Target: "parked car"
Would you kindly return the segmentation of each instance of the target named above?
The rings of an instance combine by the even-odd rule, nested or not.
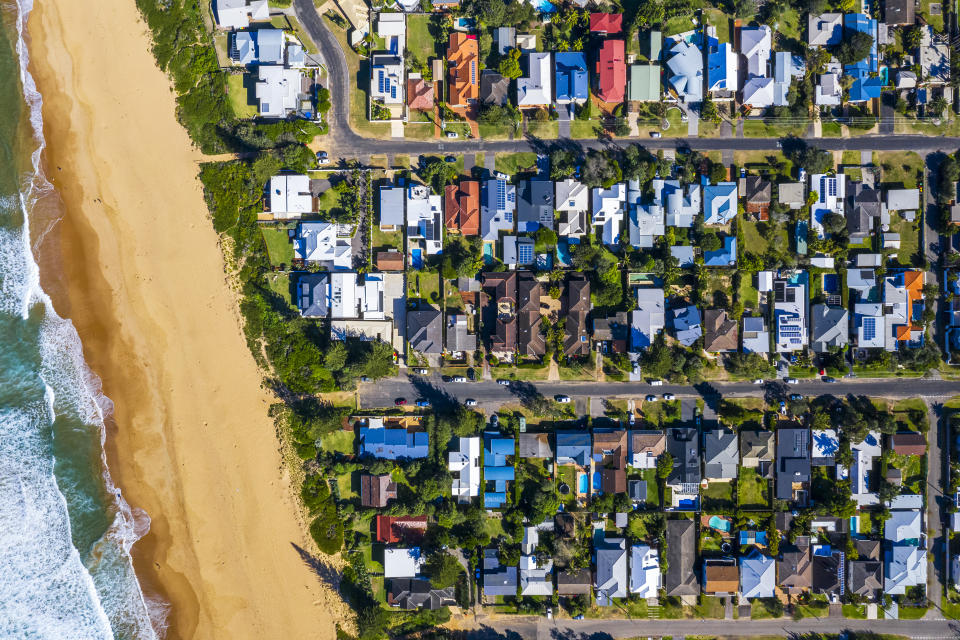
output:
[[[366,376],[361,376],[359,380],[361,382],[369,382],[369,378]]]
[[[837,379],[831,376],[826,376],[821,379],[825,383],[836,383]]]
[[[430,406],[430,402],[425,400],[420,400],[416,401],[416,406],[419,407],[428,407]]]
[[[459,137],[458,133],[456,132],[455,132],[450,131],[446,132],[446,137],[450,139],[455,139]]]
[[[507,180],[510,178],[504,173],[499,171],[495,171],[493,174],[494,178],[502,180]]]
[[[571,400],[569,396],[561,394],[559,394],[555,396],[555,401],[559,403],[564,403],[562,404],[570,403]]]
[[[654,402],[658,400],[657,396],[652,394],[650,394],[646,396],[645,400],[649,402]]]
[[[789,377],[785,378],[784,377],[784,382],[789,385],[794,385],[799,384],[799,380],[795,378]]]
[[[551,607],[546,608],[546,618],[548,619],[552,619],[553,617],[553,612]]]
[[[406,399],[401,397],[402,398],[398,398],[394,401],[396,406],[401,406],[406,405],[407,402]]]
[[[755,385],[759,385],[763,384],[764,381],[765,380],[757,378],[759,379],[755,379],[751,382]]]
[[[790,394],[789,399],[792,401],[799,401],[804,399],[804,396],[800,394],[794,393],[795,394]]]
[[[506,386],[510,386],[511,385],[511,381],[507,379],[497,379],[497,381],[496,381],[498,385]]]
[[[495,413],[490,416],[490,422],[491,426],[496,427],[498,426],[499,422],[498,414]]]
[[[457,159],[456,158],[456,157],[452,155],[449,155],[444,158],[445,162],[450,163],[455,163]]]
[[[467,378],[463,376],[456,376],[452,378],[452,382],[457,383],[465,383],[467,382]]]
[[[473,407],[477,405],[477,404],[476,400],[469,398],[465,400],[465,406],[469,407]]]
[[[663,386],[663,380],[653,380],[649,381],[649,385],[652,386]]]
[[[662,137],[661,133],[657,131],[654,131],[650,132],[650,137],[656,139],[658,139]]]
[[[413,370],[415,374],[422,375],[426,375],[429,373],[428,369],[424,368],[416,368]]]
[[[319,151],[316,155],[318,165],[325,165],[329,163],[329,159],[328,155],[326,151]]]
[[[670,393],[664,393],[662,398],[666,401],[671,401],[675,399],[675,398],[674,394]]]

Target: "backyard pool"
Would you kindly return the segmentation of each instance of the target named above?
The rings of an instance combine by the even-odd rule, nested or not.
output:
[[[589,482],[587,474],[578,474],[578,494],[587,494],[589,491]]]
[[[539,12],[537,13],[545,14],[552,13],[556,12],[556,8],[553,3],[548,0],[530,0],[530,4]]]
[[[419,270],[423,268],[422,251],[421,249],[411,249],[411,260],[413,268]]]
[[[731,529],[731,522],[725,519],[721,518],[717,516],[711,516],[708,522],[709,526],[714,529],[725,533],[729,533]]]

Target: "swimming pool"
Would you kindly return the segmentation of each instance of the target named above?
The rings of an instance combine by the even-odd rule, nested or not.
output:
[[[729,533],[731,529],[731,522],[725,519],[721,518],[717,516],[711,516],[708,522],[709,526],[712,528],[725,533]]]
[[[579,474],[578,479],[578,494],[587,494],[589,491],[589,482],[587,474]]]
[[[541,14],[548,13],[552,13],[556,12],[556,7],[548,0],[530,0],[530,4]]]
[[[411,259],[413,268],[419,270],[423,268],[422,251],[421,249],[411,249]]]
[[[597,471],[593,472],[593,489],[595,493],[602,493],[601,473]]]

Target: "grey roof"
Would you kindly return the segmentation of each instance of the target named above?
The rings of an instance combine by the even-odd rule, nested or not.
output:
[[[466,321],[466,317],[462,314],[449,314],[447,318],[446,339],[446,347],[449,352],[471,352],[476,350],[477,346],[477,338],[476,334],[469,333]]]
[[[769,332],[765,323],[765,319],[761,316],[744,316],[742,320],[743,322],[742,340],[743,352],[748,353],[752,352],[759,353],[765,353],[769,352]]]
[[[632,501],[639,502],[646,502],[647,496],[647,485],[645,480],[628,480],[628,496]]]
[[[602,606],[610,605],[610,598],[623,598],[627,596],[627,555],[625,538],[607,538],[595,547],[595,555],[596,577],[595,584],[597,605]]]
[[[865,596],[870,595],[883,588],[883,563],[878,560],[857,560],[849,562],[849,579],[847,585],[847,589],[851,592],[856,594]]]
[[[811,473],[811,463],[809,447],[810,433],[809,429],[784,427],[777,430],[777,451],[776,494],[777,499],[791,500],[793,496],[792,483],[809,482]]]
[[[404,222],[405,189],[402,187],[390,185],[390,186],[380,186],[380,220],[379,224],[382,226],[402,226]]]
[[[667,451],[673,456],[674,462],[673,469],[667,481],[671,485],[690,483],[699,483],[701,479],[697,429],[679,427],[667,429]]]
[[[557,593],[560,595],[570,595],[589,594],[591,590],[592,580],[592,571],[588,568],[580,569],[568,569],[558,572],[557,577]]]
[[[518,189],[517,218],[519,232],[534,232],[541,226],[554,229],[554,186],[552,181],[546,180],[526,180],[521,182]]]
[[[549,434],[545,433],[519,433],[519,456],[522,458],[553,458],[553,451],[549,442]]]
[[[278,29],[261,29],[256,31],[257,49],[257,56],[260,63],[271,64],[283,64],[284,60],[283,31]]]
[[[736,477],[739,463],[739,451],[737,436],[734,432],[723,429],[704,432],[704,461],[705,477],[709,479],[727,479]]]
[[[697,574],[694,570],[694,565],[696,558],[696,550],[695,527],[693,520],[688,519],[668,520],[666,525],[667,555],[668,565],[664,583],[667,596],[697,595],[700,591]]]
[[[744,458],[755,458],[761,461],[765,460],[769,461],[773,459],[775,434],[771,431],[744,430],[740,432],[741,446],[741,456]]]
[[[518,567],[504,567],[499,562],[497,549],[484,549],[483,570],[483,592],[485,596],[516,596],[518,585]]]
[[[701,317],[698,308],[694,305],[687,306],[671,310],[672,321],[676,336],[677,341],[688,347],[694,344],[702,335]]]
[[[416,578],[394,578],[390,580],[388,596],[388,602],[404,610],[413,610],[421,607],[430,610],[438,609],[443,606],[448,606],[456,603],[454,586],[441,589],[434,589],[428,580]]]
[[[871,188],[860,182],[849,184],[847,191],[846,214],[849,235],[862,237],[871,232],[874,224],[873,220],[880,218],[882,211],[882,194],[880,190]]]
[[[407,312],[407,338],[411,348],[416,351],[426,354],[440,354],[442,350],[442,327],[441,312],[435,308],[428,306],[422,309]]]
[[[486,70],[481,73],[480,82],[480,90],[479,95],[481,103],[488,104],[505,105],[509,98],[510,79],[505,77],[498,73],[490,70]]]
[[[740,558],[740,589],[742,598],[762,598],[773,597],[777,582],[776,577],[776,563],[773,558],[761,553],[755,546],[748,555]]]
[[[834,307],[822,304],[818,304],[811,307],[812,336],[811,347],[817,353],[827,352],[834,347],[843,347],[848,343],[849,329],[849,317],[847,309],[840,307]]]
[[[513,27],[500,27],[493,30],[493,37],[497,47],[498,55],[504,55],[509,49],[516,48],[516,29]]]
[[[328,273],[313,273],[300,276],[297,281],[297,304],[302,316],[309,317],[325,318],[328,314],[327,299],[327,291],[329,283]]]
[[[803,183],[797,182],[792,183],[782,183],[778,185],[778,200],[780,204],[789,205],[796,205],[797,208],[803,204],[805,200]]]

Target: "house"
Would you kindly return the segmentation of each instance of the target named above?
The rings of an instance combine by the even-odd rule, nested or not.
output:
[[[591,225],[601,227],[598,234],[605,245],[614,246],[618,244],[625,213],[626,193],[626,185],[622,183],[615,183],[608,188],[596,187],[592,189],[592,212]]]
[[[589,280],[583,274],[573,273],[568,277],[567,288],[563,308],[565,315],[564,354],[569,358],[584,357],[591,353],[589,337],[587,331],[587,320],[591,309],[590,286]]]
[[[523,233],[532,233],[543,227],[554,230],[554,184],[548,180],[525,180],[520,183],[518,196],[517,211],[517,231]]]
[[[776,468],[776,499],[796,502],[801,505],[805,505],[808,497],[809,485],[811,478],[811,464],[809,444],[810,434],[809,429],[797,427],[782,427],[777,429]]]
[[[479,93],[479,99],[482,104],[487,105],[506,105],[509,101],[510,78],[505,77],[495,71],[489,70],[485,70],[481,73]]]
[[[631,245],[640,248],[650,248],[654,246],[655,238],[665,234],[664,215],[662,204],[655,202],[649,206],[640,204],[643,194],[639,180],[632,179],[628,181],[626,199],[628,210],[628,224],[629,238]]]
[[[493,30],[493,39],[495,43],[498,55],[503,56],[507,54],[510,49],[516,48],[516,29],[513,27],[498,27]]]
[[[455,107],[459,107],[471,105],[477,101],[479,94],[478,62],[479,52],[477,36],[457,31],[452,31],[449,36],[447,55],[449,70],[448,93],[448,105]]]
[[[723,237],[721,248],[713,251],[703,251],[704,266],[711,267],[722,267],[735,266],[737,257],[737,236],[729,235]]]
[[[443,243],[442,239],[443,221],[442,206],[443,198],[439,195],[434,195],[427,186],[413,183],[409,185],[406,195],[406,220],[407,240],[413,265],[417,269],[422,268],[422,255],[436,255],[442,252]]]
[[[505,180],[495,179],[490,179],[483,182],[481,186],[481,226],[480,231],[481,237],[485,243],[495,243],[499,240],[500,232],[512,232],[514,225],[514,217],[517,205],[516,196],[516,187]]]
[[[654,179],[651,184],[654,194],[654,202],[659,204],[664,208],[667,225],[684,228],[692,227],[695,217],[700,214],[701,200],[701,187],[697,184],[688,185],[685,192],[679,181],[675,180]]]
[[[537,50],[537,38],[536,34],[516,34],[516,40],[517,48],[524,53],[529,53]]]
[[[587,568],[577,569],[568,569],[570,568],[558,572],[557,581],[557,593],[561,596],[565,596],[590,595],[593,581],[591,569]]]
[[[784,183],[778,184],[778,202],[783,205],[795,210],[800,208],[805,203],[806,197],[803,182],[796,182],[794,183]]]
[[[688,104],[701,102],[703,97],[703,56],[699,47],[693,43],[678,39],[670,48],[668,52],[667,68],[670,74],[667,81],[668,89],[678,101]]]
[[[911,26],[915,24],[914,2],[911,0],[884,0],[883,4],[884,14],[884,23],[889,26]]]
[[[753,76],[748,79],[744,85],[742,92],[742,103],[746,106],[752,109],[764,109],[774,105],[775,97],[775,83],[773,78],[765,76]]]
[[[260,29],[256,31],[233,32],[232,37],[232,45],[230,49],[230,57],[237,64],[247,65],[252,64],[284,64],[284,32],[279,29]]]
[[[926,25],[922,27],[922,38],[919,50],[919,63],[921,67],[923,81],[926,86],[941,86],[950,82],[950,47],[947,39],[936,32],[932,26]]]
[[[688,347],[692,346],[703,334],[702,330],[700,313],[698,309],[695,305],[688,305],[688,306],[677,308],[671,310],[671,318],[676,340],[681,344]]]
[[[878,22],[862,13],[849,13],[844,15],[844,32],[859,32],[866,33],[873,38],[873,44],[870,52],[866,58],[851,64],[844,65],[844,75],[853,78],[853,83],[848,90],[848,101],[856,103],[879,98],[884,82],[882,78],[878,77],[878,55],[877,50]]]
[[[681,268],[691,268],[695,263],[695,247],[688,245],[672,245],[670,248],[670,253],[673,258],[677,260],[677,265]]]
[[[380,230],[390,232],[399,230],[404,225],[405,215],[405,204],[406,190],[403,186],[387,185],[381,185],[379,189],[379,201],[380,211],[379,226]]]
[[[737,351],[739,347],[738,324],[736,320],[728,315],[725,309],[706,309],[704,313],[704,350],[708,352],[724,352]]]
[[[607,13],[591,12],[589,18],[589,27],[591,34],[595,34],[603,36],[617,36],[622,35],[622,21],[623,15],[618,13]]]
[[[402,548],[388,548],[384,549],[384,559],[383,563],[384,571],[384,578],[413,578],[419,575],[425,562],[418,547],[408,549]]]
[[[924,434],[916,432],[900,432],[892,435],[890,439],[891,447],[896,454],[906,456],[922,456],[926,455],[927,449],[927,443]]]
[[[918,79],[915,72],[907,70],[900,70],[896,72],[895,81],[895,87],[898,89],[913,89],[917,87]]]
[[[313,199],[308,175],[282,174],[271,177],[269,185],[269,212],[279,219],[298,218],[303,214],[312,212],[314,208]]]
[[[488,302],[485,306],[487,317],[484,322],[490,329],[490,351],[496,355],[505,357],[512,358],[517,346],[517,272],[489,272],[483,274],[483,286]]]
[[[484,456],[483,479],[486,485],[483,496],[485,509],[495,509],[503,507],[507,502],[508,483],[512,483],[515,478],[515,469],[512,463],[508,462],[507,458],[512,458],[515,454],[515,442],[513,438],[505,438],[489,433],[484,433]]]
[[[854,304],[854,322],[857,334],[857,346],[862,349],[871,348],[886,348],[887,336],[889,329],[886,325],[886,319],[883,312],[883,307],[882,303],[868,302]]]
[[[811,348],[818,353],[824,353],[843,348],[847,345],[849,332],[849,315],[847,309],[823,304],[815,304],[810,307],[812,329]]]
[[[883,590],[884,580],[883,564],[879,559],[880,547],[879,541],[863,540],[856,540],[856,547],[859,559],[848,562],[847,592],[873,600],[879,592]]]
[[[553,459],[554,453],[549,442],[549,434],[545,433],[519,433],[519,456],[522,458],[545,459]]]
[[[608,39],[603,41],[597,57],[596,68],[596,95],[599,100],[609,103],[620,103],[624,101],[626,84],[625,45],[623,40]]]
[[[555,188],[554,206],[559,215],[558,235],[561,237],[578,238],[588,231],[588,224],[587,215],[590,210],[589,203],[590,188],[578,181],[568,177],[566,180],[554,182]]]
[[[550,58],[550,52],[533,52],[526,55],[528,75],[517,79],[517,104],[519,108],[536,107],[549,105],[553,103],[553,93]]]
[[[396,516],[376,515],[375,522],[374,540],[388,545],[401,544],[412,546],[420,545],[428,528],[428,516]]]
[[[374,265],[377,270],[382,272],[393,271],[404,271],[405,267],[405,257],[401,252],[393,250],[387,251],[378,251],[374,253]]]
[[[768,213],[772,197],[772,183],[761,176],[749,175],[739,179],[738,193],[743,196],[745,200],[745,213],[756,216],[759,221],[766,221],[769,217]]]
[[[810,176],[810,191],[817,194],[817,199],[811,206],[811,225],[819,237],[825,237],[824,222],[825,217],[830,214],[844,215],[844,203],[846,195],[846,176],[842,174],[838,175],[814,174]]]
[[[628,93],[627,99],[632,102],[659,102],[661,97],[661,68],[659,64],[631,64],[629,70]]]
[[[718,481],[727,481],[737,477],[737,471],[739,464],[739,449],[736,433],[725,429],[715,429],[704,432],[703,437],[704,461],[704,476],[707,480]]]
[[[806,315],[807,301],[805,284],[800,281],[794,281],[783,279],[776,279],[774,283],[774,320],[776,327],[776,351],[781,354],[801,350],[808,343],[808,332]]]
[[[812,581],[811,590],[815,593],[831,596],[840,596],[844,594],[845,568],[845,553],[827,544],[816,544],[811,546],[812,562]]]
[[[664,579],[664,584],[666,595],[671,597],[692,596],[699,594],[700,590],[697,574],[694,569],[696,558],[696,533],[695,524],[692,519],[668,519],[666,525],[666,538],[669,542],[667,549],[667,569]]]
[[[604,538],[594,544],[594,564],[596,575],[594,585],[596,606],[610,606],[614,598],[627,598],[627,560],[626,543],[624,538]]]
[[[739,64],[738,56],[730,43],[721,43],[714,37],[707,37],[707,90],[714,99],[725,100],[733,99],[739,88],[738,68]]]
[[[851,184],[847,194],[847,226],[851,243],[862,242],[872,235],[877,227],[884,222],[885,214],[883,210],[882,194],[880,190],[872,188],[860,182]]]
[[[409,72],[406,87],[407,103],[408,109],[412,111],[432,111],[435,105],[435,91],[433,82],[427,82],[419,73]]]
[[[554,53],[555,93],[557,104],[581,104],[587,101],[589,81],[585,53],[577,51]]]
[[[556,449],[556,462],[558,466],[571,465],[582,468],[589,467],[592,453],[591,435],[587,432],[575,431],[559,431],[555,433]]]
[[[652,62],[660,59],[662,50],[663,38],[662,32],[660,30],[652,29],[645,32],[648,46],[646,53],[647,59]]]
[[[249,27],[251,21],[266,21],[270,20],[268,0],[215,0],[214,4],[216,21],[218,28],[227,30],[232,29],[244,29]]]
[[[547,559],[541,564],[534,555],[522,555],[520,559],[519,573],[520,577],[520,596],[553,596],[553,563],[552,559]]]
[[[923,537],[924,533],[922,518],[922,511],[918,509],[895,509],[890,511],[890,515],[884,524],[884,539],[896,544],[908,544],[916,546]]]
[[[880,457],[882,452],[880,434],[875,431],[870,431],[860,443],[851,443],[851,450],[853,461],[848,474],[851,484],[852,499],[860,506],[870,506],[879,504],[879,497],[876,492],[878,481],[874,472],[874,460]]]
[[[427,304],[416,310],[407,311],[406,315],[407,321],[407,339],[412,350],[427,355],[438,355],[442,353],[442,320],[441,311]]]
[[[429,451],[428,433],[420,431],[411,431],[405,428],[389,428],[381,426],[377,427],[360,427],[358,435],[360,457],[367,455],[377,458],[394,460],[403,459],[417,459],[427,457]]]
[[[658,458],[666,451],[666,434],[660,431],[650,431],[630,430],[629,435],[629,441],[628,462],[629,466],[639,469],[655,469]]]
[[[296,259],[330,270],[337,269],[348,269],[352,267],[353,257],[350,237],[341,237],[339,233],[341,229],[336,223],[324,222],[301,222],[297,228],[297,234],[294,241],[294,255]]]
[[[721,182],[715,185],[708,185],[704,187],[703,197],[704,203],[704,223],[708,225],[725,225],[731,222],[738,212],[737,191],[737,184],[733,182]]]
[[[736,562],[733,558],[704,558],[703,563],[703,588],[704,594],[714,596],[724,596],[737,594],[739,590],[739,574]]]
[[[448,468],[452,477],[451,495],[460,503],[469,503],[471,499],[479,495],[480,481],[480,437],[459,437],[457,449],[448,453]]]
[[[630,593],[640,598],[656,598],[661,584],[661,573],[658,550],[644,544],[631,545],[630,554]]]
[[[742,348],[745,353],[768,353],[770,344],[769,335],[766,324],[766,319],[762,316],[743,316]]]
[[[460,313],[451,313],[447,315],[446,332],[445,352],[450,354],[471,353],[477,350],[477,334],[469,332],[467,315]]]
[[[877,281],[874,269],[861,268],[858,266],[848,270],[848,280],[847,285],[851,292],[857,296],[853,299],[862,302],[866,302],[877,299]]]
[[[813,583],[813,572],[812,559],[810,553],[810,540],[808,536],[798,536],[793,544],[780,544],[781,556],[777,563],[777,582],[786,593],[795,596],[802,594],[811,588]]]
[[[903,212],[903,215],[915,214],[920,207],[920,194],[919,189],[914,188],[910,189],[887,189],[886,194],[886,208],[888,212],[891,211]]]
[[[911,348],[920,346],[923,342],[924,328],[922,322],[924,307],[924,299],[922,291],[925,272],[917,270],[906,270],[884,277],[882,287],[885,335],[885,350],[896,351],[901,344]]]
[[[773,102],[775,106],[789,106],[789,90],[794,79],[802,79],[805,74],[805,65],[803,57],[784,51],[774,53],[774,85],[773,89],[774,95]]]
[[[833,466],[835,463],[835,457],[839,449],[839,438],[835,429],[815,429],[811,431],[812,440],[811,451],[811,462],[812,466]]]
[[[771,28],[766,25],[762,25],[755,27],[744,27],[740,29],[740,45],[741,53],[746,61],[746,77],[764,77],[768,75],[768,67],[772,44]]]
[[[665,301],[663,289],[659,288],[638,288],[636,292],[637,308],[631,312],[630,320],[631,350],[636,351],[649,347],[653,342],[657,334],[663,330],[665,321],[664,308]]]
[[[674,466],[666,482],[672,489],[672,506],[683,508],[696,508],[699,498],[699,486],[701,478],[697,429],[685,427],[675,427],[667,430],[667,451],[673,456]]]
[[[761,477],[770,477],[771,464],[774,458],[775,442],[775,433],[771,431],[743,430],[740,434],[740,448],[741,466],[756,469]]]
[[[842,69],[839,63],[835,62],[827,63],[825,72],[821,74],[815,89],[815,104],[818,106],[839,106],[843,99],[843,87],[841,83],[840,77]]]
[[[599,473],[600,483],[600,489],[603,493],[616,494],[626,493],[626,464],[628,451],[627,434],[625,430],[620,429],[616,430],[594,430],[593,437],[592,458],[594,462],[595,473]]]
[[[404,73],[405,67],[402,55],[394,54],[374,53],[370,58],[370,100],[387,106],[404,105],[406,100],[404,93],[405,85]],[[383,15],[397,15],[402,17],[404,14],[379,14]],[[395,112],[391,111],[392,117],[396,116]]]
[[[518,335],[517,348],[521,355],[539,357],[545,355],[545,344],[541,329],[542,317],[540,311],[540,299],[542,291],[542,284],[529,272],[519,272],[518,277]]]
[[[605,317],[593,317],[593,338],[597,349],[603,353],[626,353],[629,349],[629,343],[631,335],[631,326],[627,312],[617,312]]]
[[[298,110],[300,106],[301,87],[304,77],[302,72],[297,69],[290,69],[277,65],[262,65],[257,68],[258,80],[255,86],[255,95],[258,101],[258,115],[264,118],[285,118]]]
[[[465,236],[474,236],[480,233],[480,183],[472,180],[462,180],[456,185],[446,185],[444,192],[444,215],[445,225],[448,231],[459,232]]]
[[[808,15],[808,44],[812,47],[834,46],[840,44],[843,38],[843,14],[837,13],[827,13],[819,15]]]
[[[740,596],[747,599],[756,598],[774,598],[777,585],[776,574],[776,561],[771,557],[761,552],[754,546],[747,555],[740,557]]]
[[[455,587],[449,587],[442,589],[434,589],[428,579],[395,578],[390,581],[386,599],[389,605],[404,610],[414,610],[418,609],[435,610],[445,606],[451,606],[456,604]]]
[[[389,500],[397,498],[397,485],[389,474],[375,475],[367,473],[360,474],[360,496],[361,506],[368,507],[382,508],[387,506]]]
[[[483,568],[483,595],[488,598],[499,596],[505,596],[516,597],[518,584],[518,567],[502,566],[499,561],[497,549],[484,549]]]
[[[535,260],[535,239],[528,237],[520,237],[511,235],[503,238],[503,263],[510,269],[514,269],[518,267],[528,267],[534,264]]]
[[[927,582],[927,570],[928,562],[926,549],[908,545],[897,545],[892,547],[885,552],[884,567],[884,593],[888,595],[903,595],[909,587],[920,586],[925,586]]]

